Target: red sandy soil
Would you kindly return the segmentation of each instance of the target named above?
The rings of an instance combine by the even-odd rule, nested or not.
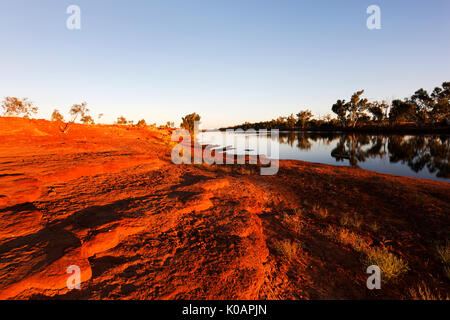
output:
[[[252,167],[193,165],[176,165],[171,162],[171,130],[98,125],[88,126],[73,124],[67,134],[60,133],[60,123],[14,118],[0,118],[0,299],[382,299],[409,299],[409,291],[424,283],[436,295],[447,296],[450,287],[444,266],[435,247],[449,238],[450,184],[374,173],[364,170],[295,161],[281,161],[279,173],[274,176],[262,176]],[[368,290],[366,284],[367,274],[364,254],[354,249],[350,240],[342,242],[330,236],[330,230],[358,235],[369,249],[385,248],[409,264],[409,271],[390,281],[382,281],[382,290]],[[81,270],[81,290],[68,290],[66,268],[77,264]],[[284,243],[295,245],[294,255],[287,256],[279,246]],[[346,216],[357,217],[361,224],[344,225],[341,219]]]

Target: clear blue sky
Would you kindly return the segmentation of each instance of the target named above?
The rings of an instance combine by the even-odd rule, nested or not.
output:
[[[339,1],[189,0],[128,1],[96,0],[0,0],[0,97],[9,96],[30,97],[40,109],[38,117],[49,118],[53,108],[59,108],[66,117],[71,104],[87,101],[95,118],[98,113],[105,113],[104,122],[112,122],[120,115],[136,121],[143,118],[148,122],[162,124],[169,120],[179,123],[181,116],[194,111],[202,115],[203,125],[208,128],[270,119],[309,108],[317,115],[325,116],[338,98],[347,98],[357,89],[366,89],[367,97],[374,99],[404,98],[420,87],[430,89],[450,79],[450,0],[420,1],[393,0],[385,1],[343,0]],[[72,4],[79,5],[82,11],[82,28],[78,32],[66,29],[66,8]],[[373,3],[381,7],[382,29],[370,31],[366,27],[366,8]]]

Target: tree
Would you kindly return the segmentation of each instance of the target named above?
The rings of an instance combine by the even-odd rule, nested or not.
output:
[[[348,104],[349,119],[351,124],[353,128],[356,127],[357,121],[365,115],[365,110],[369,107],[367,98],[361,99],[361,96],[364,92],[364,90],[360,90],[353,94]]]
[[[347,108],[348,104],[344,101],[346,100],[337,100],[337,101],[332,107],[332,111],[336,114],[338,118],[341,122],[343,126],[346,126],[346,116]]]
[[[445,82],[442,84],[442,88],[436,87],[432,93],[431,92],[431,97],[434,101],[432,110],[430,112],[430,117],[432,118],[434,123],[437,123],[450,120],[450,82]]]
[[[286,125],[287,118],[283,116],[282,116],[278,117],[278,118],[274,120],[275,124],[275,127],[278,128],[284,128]]]
[[[376,102],[379,107],[383,110],[383,119],[387,119],[388,117],[389,111],[391,107],[390,103],[385,100],[380,101],[382,102]]]
[[[128,122],[124,116],[121,116],[117,118],[116,123],[116,124],[121,125],[127,125],[128,123]]]
[[[193,131],[194,133],[194,126],[195,122],[199,122],[201,118],[200,115],[199,115],[195,113],[191,113],[182,118],[182,123],[181,121],[180,127],[185,129],[192,133]]]
[[[450,82],[445,82],[442,84],[442,88],[436,87],[430,95],[428,93],[426,90],[422,89],[417,90],[411,97],[410,101],[414,104],[415,108],[415,112],[417,120],[422,123],[432,123],[434,124],[449,119],[450,113],[450,105],[449,101],[450,97]]]
[[[416,119],[415,112],[415,106],[412,102],[399,100],[397,99],[392,102],[392,106],[389,115],[389,120],[392,124],[394,122],[409,121],[413,121]]]
[[[51,117],[51,121],[55,121],[60,122],[64,121],[64,119],[60,112],[56,109],[55,109],[52,114]]]
[[[364,90],[361,90],[354,93],[351,98],[349,102],[345,102],[345,100],[338,100],[332,107],[332,111],[337,115],[343,126],[350,124],[353,128],[357,126],[358,121],[363,121],[368,118],[365,112],[369,106],[368,100],[366,98],[362,99],[361,96],[364,92]]]
[[[305,128],[306,123],[313,117],[312,112],[309,110],[303,110],[298,113],[297,114],[298,121],[302,129]]]
[[[60,127],[60,129],[64,134],[68,131],[70,124],[74,123],[79,115],[80,117],[81,115],[81,120],[84,124],[86,120],[88,122],[89,122],[89,118],[93,121],[91,117],[88,115],[89,111],[87,107],[87,103],[85,102],[80,103],[82,104],[76,104],[71,107],[70,112],[70,113],[73,117],[71,121],[67,122],[67,123],[64,128]]]
[[[369,105],[368,111],[372,114],[373,118],[373,121],[375,121],[379,123],[383,120],[383,111],[381,107],[379,106],[377,102],[375,102]]]
[[[70,112],[70,113],[73,117],[72,121],[70,122],[74,123],[76,120],[79,115],[80,117],[81,115],[82,119],[86,116],[87,116],[90,111],[87,107],[87,103],[85,102],[80,103],[82,104],[76,104],[71,107]]]
[[[84,124],[90,125],[94,124],[94,122],[93,118],[89,115],[85,115],[79,120]]]
[[[294,129],[297,122],[297,120],[293,114],[291,114],[291,115],[287,117],[286,122],[286,126],[290,129]]]
[[[140,128],[145,127],[147,126],[147,125],[145,120],[143,119],[142,119],[138,121],[137,126],[138,127],[142,127]]]
[[[410,101],[414,104],[415,109],[415,113],[417,120],[421,123],[426,123],[430,121],[430,112],[433,108],[434,101],[433,100],[429,95],[427,91],[421,88],[421,89],[417,90],[411,97]]]
[[[4,111],[4,115],[9,116],[16,116],[23,115],[24,118],[29,118],[33,114],[37,114],[38,108],[34,106],[32,102],[27,99],[29,98],[24,98],[20,99],[15,97],[5,97],[1,105]]]
[[[388,111],[391,107],[389,103],[384,100],[380,101],[375,101],[371,103],[368,104],[368,109],[369,113],[373,116],[372,120],[377,122],[380,123],[384,120],[388,118]]]

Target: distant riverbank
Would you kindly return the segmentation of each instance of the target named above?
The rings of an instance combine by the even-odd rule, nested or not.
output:
[[[219,129],[220,131],[224,131],[228,129],[241,129],[245,130],[252,129],[258,130],[261,129],[277,129],[281,131],[290,131],[295,132],[302,131],[306,132],[310,131],[323,132],[332,132],[363,133],[396,134],[439,134],[441,133],[450,134],[450,126],[423,126],[407,125],[385,126],[369,126],[350,128],[352,127],[334,127],[326,126],[312,127],[300,128],[296,127],[292,128],[280,127],[274,127],[270,128],[266,127],[261,127],[256,125],[255,127],[237,126]]]

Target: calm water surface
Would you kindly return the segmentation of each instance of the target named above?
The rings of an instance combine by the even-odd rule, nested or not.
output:
[[[278,139],[274,139],[267,135],[256,133],[229,133],[217,132],[204,132],[200,134],[199,139],[203,144],[209,144],[224,147],[232,147],[227,153],[244,154],[264,154],[272,158],[287,159],[355,167],[382,173],[426,179],[450,182],[450,135],[378,135],[319,132],[280,132]],[[271,155],[263,148],[257,147],[266,145],[268,141],[278,144],[279,156],[275,154]]]

